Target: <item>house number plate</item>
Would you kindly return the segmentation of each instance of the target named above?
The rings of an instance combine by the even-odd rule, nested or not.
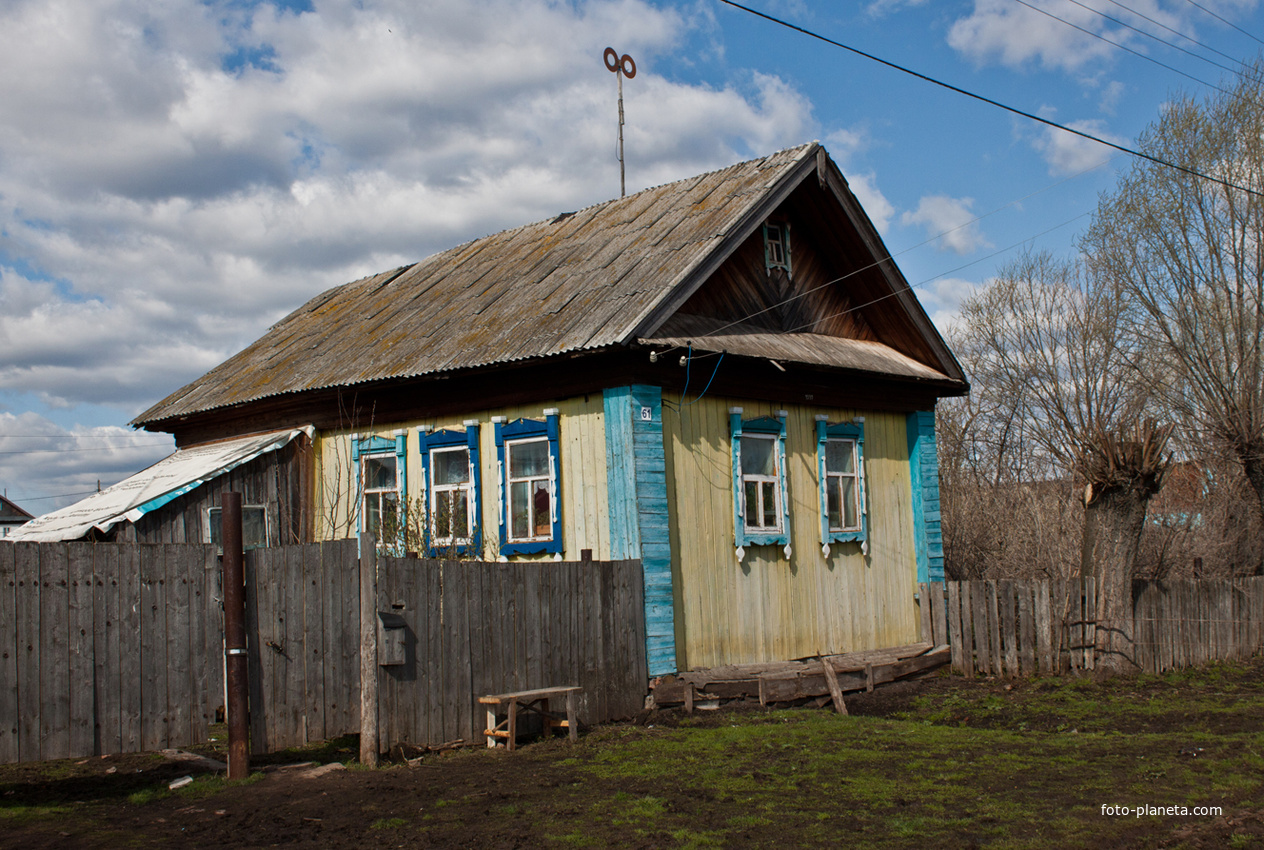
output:
[[[641,421],[652,421],[652,408],[647,406],[642,406],[640,409],[640,417]]]

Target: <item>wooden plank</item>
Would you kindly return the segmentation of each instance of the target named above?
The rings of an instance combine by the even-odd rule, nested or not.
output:
[[[324,590],[320,595],[323,601],[320,621],[320,664],[319,679],[321,683],[320,704],[315,710],[320,715],[325,737],[331,738],[350,733],[353,729],[346,710],[352,690],[345,668],[342,635],[343,623],[346,607],[344,574],[352,571],[349,564],[344,565],[338,562],[334,548],[323,544],[305,544],[305,564],[309,564],[314,581]]]
[[[999,618],[998,602],[996,582],[988,579],[984,584],[986,607],[986,614],[988,626],[987,632],[989,641],[988,651],[989,659],[989,668],[992,673],[999,676],[1003,675],[1002,664],[1001,629]]]
[[[444,654],[446,659],[444,718],[446,739],[469,738],[472,718],[472,692],[469,661],[469,632],[466,577],[461,563],[445,560],[443,576],[444,620],[446,626]]]
[[[1031,583],[1024,582],[1019,586],[1017,603],[1018,611],[1018,640],[1021,675],[1031,676],[1036,674],[1036,627],[1033,606],[1033,588]]]
[[[1004,646],[1004,669],[1006,677],[1014,677],[1018,675],[1018,648],[1017,643],[1019,636],[1016,617],[1015,595],[1018,591],[1015,582],[1011,580],[997,581],[996,591],[998,596],[1000,629]]]
[[[82,757],[96,754],[95,716],[93,698],[93,688],[88,686],[94,679],[94,644],[95,636],[93,598],[93,545],[77,543],[68,545],[69,589],[69,683],[69,756]]]
[[[934,644],[934,622],[930,616],[930,589],[933,585],[928,582],[918,582],[918,613],[920,628],[918,635],[918,640],[928,640]]]
[[[1039,674],[1044,675],[1052,675],[1055,669],[1054,643],[1051,623],[1049,581],[1039,581],[1035,583],[1033,603],[1033,617],[1036,630],[1036,649],[1039,665]]]
[[[137,544],[122,544],[118,551],[118,598],[119,610],[117,634],[119,658],[119,674],[118,683],[120,724],[119,728],[120,746],[118,751],[126,753],[139,752],[142,745],[142,649],[141,545]]]
[[[191,566],[190,632],[193,649],[192,664],[192,683],[197,699],[193,717],[195,741],[204,742],[209,738],[210,728],[215,721],[215,711],[218,706],[225,705],[224,669],[222,665],[224,657],[222,622],[222,608],[217,600],[222,599],[218,577],[219,561],[213,546],[203,545],[195,549]]]
[[[945,583],[941,581],[931,583],[932,590],[931,594],[932,610],[933,633],[931,642],[936,645],[947,645],[951,642],[947,622],[947,603]]]
[[[971,595],[975,658],[976,670],[984,675],[991,675],[992,671],[989,644],[988,608],[985,582],[976,581],[971,583]]]
[[[41,740],[40,750],[42,759],[60,759],[70,757],[70,693],[72,682],[70,677],[69,574],[68,554],[65,543],[49,543],[40,546],[40,662]]]
[[[1096,594],[1096,583],[1090,579],[1083,582],[1085,632],[1084,636],[1085,650],[1085,670],[1092,670],[1096,668],[1095,658],[1097,613]]]
[[[163,547],[170,544],[143,545],[140,552],[140,567],[141,693],[140,744],[143,751],[153,751],[163,748],[167,739],[165,726],[167,703],[166,682],[167,658],[166,610],[167,606],[165,552]]]
[[[848,714],[838,679],[832,665],[827,661],[822,661],[821,665],[823,674],[829,690],[833,704],[837,712],[842,715]]]
[[[428,740],[431,744],[441,744],[452,739],[445,736],[447,722],[445,718],[446,702],[445,684],[448,673],[448,666],[444,651],[444,635],[442,629],[442,620],[444,600],[442,579],[444,566],[440,561],[428,561],[425,575],[424,598],[418,605],[424,606],[427,617],[428,653],[426,667],[428,682],[426,693],[426,705]]]
[[[964,640],[962,630],[962,608],[960,598],[960,582],[947,582],[947,609],[946,614],[948,625],[949,641],[952,657],[952,670],[957,673],[965,675],[965,662]]]
[[[307,743],[305,723],[307,685],[305,680],[306,656],[304,621],[304,606],[307,595],[304,582],[302,552],[299,546],[284,547],[284,566],[285,594],[283,615],[278,618],[278,637],[282,649],[277,653],[285,673],[282,683],[283,693],[279,694],[279,703],[282,709],[282,718],[288,747]]]
[[[0,542],[0,764],[16,763],[19,757],[19,699],[18,660],[19,656],[17,575],[15,561],[15,544],[7,542]]]
[[[380,751],[379,722],[377,628],[376,610],[378,603],[377,549],[373,533],[365,533],[360,536],[358,567],[359,597],[359,610],[356,619],[359,635],[360,693],[360,761],[363,765],[377,767]]]
[[[247,636],[249,722],[250,752],[255,755],[270,752],[271,740],[268,719],[270,708],[270,692],[267,678],[271,672],[270,661],[264,653],[269,652],[262,645],[261,614],[271,602],[269,583],[261,580],[260,575],[266,575],[271,568],[275,550],[267,549],[256,549],[245,553],[243,563],[245,587],[245,625]]]
[[[191,599],[190,574],[193,570],[196,550],[186,545],[172,544],[166,550],[168,604],[166,609],[167,623],[167,712],[168,720],[166,746],[187,746],[198,742],[193,737],[192,713],[199,701],[192,684],[192,670]]]
[[[15,553],[18,671],[18,757],[20,761],[37,761],[41,759],[40,636],[41,588],[39,543],[16,543]]]

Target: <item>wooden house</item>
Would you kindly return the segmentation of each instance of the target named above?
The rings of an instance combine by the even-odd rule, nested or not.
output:
[[[0,495],[0,538],[6,538],[14,531],[27,523],[34,518],[31,514],[3,495]]]
[[[934,423],[936,399],[965,392],[966,379],[825,149],[813,143],[469,242],[419,262],[330,289],[279,322],[251,346],[141,414],[133,425],[174,434],[180,448],[286,429],[311,428],[302,524],[315,539],[346,537],[372,525],[387,544],[485,559],[642,559],[650,675],[694,667],[782,659],[912,643],[917,637],[916,582],[942,577]]]

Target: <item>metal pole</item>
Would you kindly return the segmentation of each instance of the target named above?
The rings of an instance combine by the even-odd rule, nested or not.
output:
[[[227,686],[227,714],[229,747],[228,776],[230,780],[247,778],[249,772],[248,721],[248,669],[245,618],[245,590],[242,536],[242,497],[240,493],[224,493],[221,507],[224,584],[224,606]]]
[[[615,71],[618,79],[618,103],[619,121],[618,134],[621,190],[621,198],[626,196],[623,129],[624,121],[623,88],[622,84],[623,80],[622,65]]]

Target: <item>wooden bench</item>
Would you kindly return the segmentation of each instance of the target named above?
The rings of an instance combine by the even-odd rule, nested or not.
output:
[[[534,712],[542,718],[546,736],[554,728],[567,728],[570,741],[577,741],[578,726],[576,716],[577,695],[583,691],[578,685],[568,687],[546,688],[479,697],[479,703],[487,706],[487,727],[485,731],[488,747],[495,747],[498,739],[505,738],[507,750],[516,749],[517,719],[519,711]],[[549,700],[556,697],[565,697],[565,719],[549,711]],[[498,721],[497,716],[502,705],[507,716],[505,720]]]

